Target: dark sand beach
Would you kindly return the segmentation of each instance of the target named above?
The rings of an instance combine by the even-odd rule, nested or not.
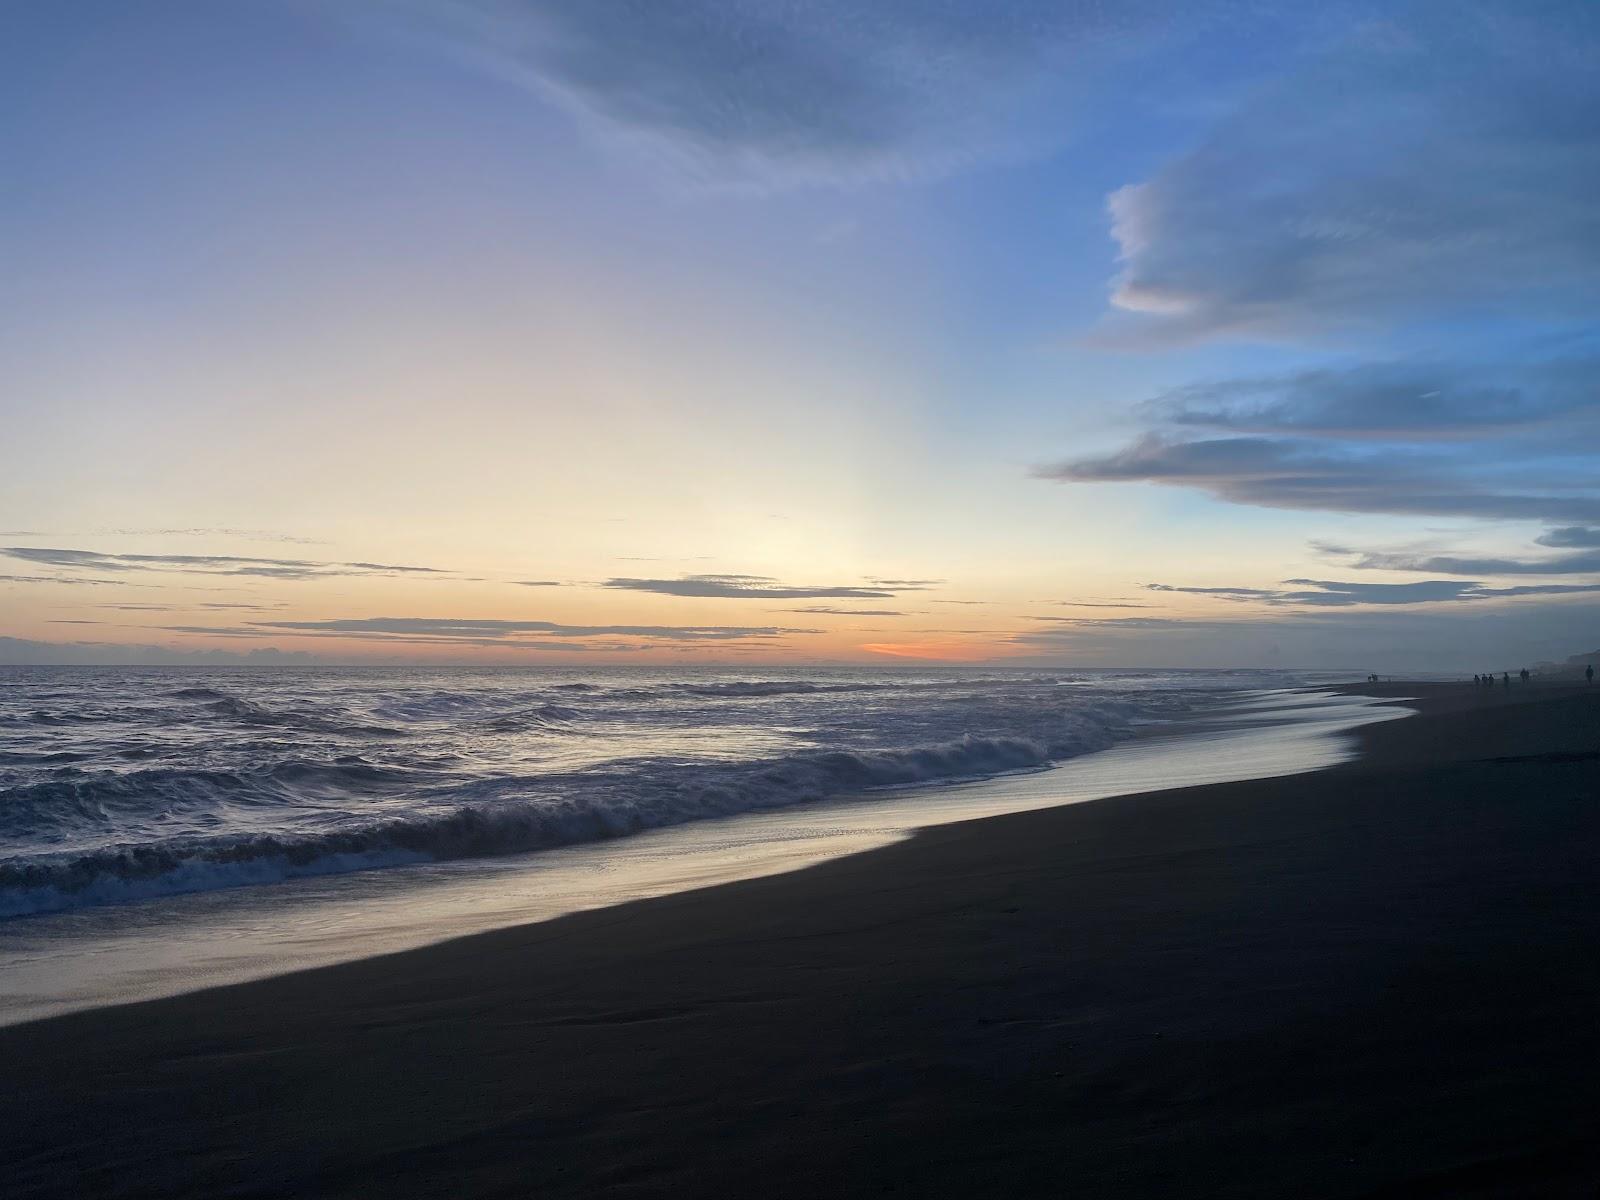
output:
[[[932,829],[905,843],[801,871],[463,939],[430,948],[227,988],[0,1029],[0,1196],[35,1196],[1261,1196],[1595,1196],[1600,1173],[1600,693],[1582,687],[1395,685],[1393,696],[1420,696],[1421,716],[1364,728],[1360,761],[1316,774],[1125,797]]]

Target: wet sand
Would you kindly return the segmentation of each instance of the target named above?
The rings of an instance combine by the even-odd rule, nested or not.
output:
[[[0,1029],[0,1196],[776,1196],[953,1195],[1210,1196],[1594,1196],[1600,1173],[1600,693],[1583,688],[1393,685],[1392,694],[1421,697],[1422,716],[1363,728],[1361,761],[1315,774],[1124,797],[929,829],[908,842],[801,871],[598,911],[301,974]]]

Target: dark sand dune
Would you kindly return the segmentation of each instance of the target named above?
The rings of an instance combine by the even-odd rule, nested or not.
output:
[[[0,1196],[705,1196],[1595,1196],[1600,1161],[1600,692],[1562,688],[1483,691],[1425,687],[1424,715],[1365,729],[1363,762],[1318,774],[1131,797],[932,829],[908,843],[800,872],[478,936],[407,954],[1,1030]]]

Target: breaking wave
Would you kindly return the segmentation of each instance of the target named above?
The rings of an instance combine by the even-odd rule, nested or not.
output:
[[[752,672],[640,669],[474,671],[365,669],[140,671],[41,670],[8,678],[0,694],[0,918],[401,864],[523,853],[711,818],[869,794],[875,790],[1035,769],[1107,746],[1223,690],[1274,685],[1266,678],[951,669],[883,671],[842,668]]]
[[[401,815],[356,821],[331,829],[295,829],[215,835],[184,832],[162,840],[0,860],[0,917],[393,865],[518,853],[622,836],[668,825],[802,803],[879,788],[979,777],[1030,768],[1109,745],[1117,736],[1110,727],[1083,721],[1073,735],[1051,745],[1021,738],[968,736],[954,741],[892,750],[811,752],[751,763],[688,766],[668,760],[629,764],[628,768],[541,777],[483,779],[445,790],[420,788],[413,798],[418,807]],[[312,794],[394,791],[420,780],[359,762],[320,764],[288,760],[250,774],[157,770],[36,785],[0,793],[5,820],[29,826],[34,834],[115,823],[119,811],[159,812],[169,820],[241,805],[269,805],[291,792],[301,804]]]

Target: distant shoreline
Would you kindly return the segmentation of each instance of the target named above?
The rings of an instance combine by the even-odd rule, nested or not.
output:
[[[95,1179],[119,1195],[832,1195],[1519,1195],[1575,1192],[1600,1180],[1591,1132],[1600,1109],[1600,1029],[1592,1017],[1600,985],[1600,693],[1579,683],[1497,687],[1396,682],[1340,689],[1404,702],[1420,715],[1359,728],[1360,760],[1317,773],[1131,796],[937,827],[905,842],[810,868],[248,984],[0,1029],[11,1085],[0,1102],[0,1192],[20,1196],[74,1195]]]

